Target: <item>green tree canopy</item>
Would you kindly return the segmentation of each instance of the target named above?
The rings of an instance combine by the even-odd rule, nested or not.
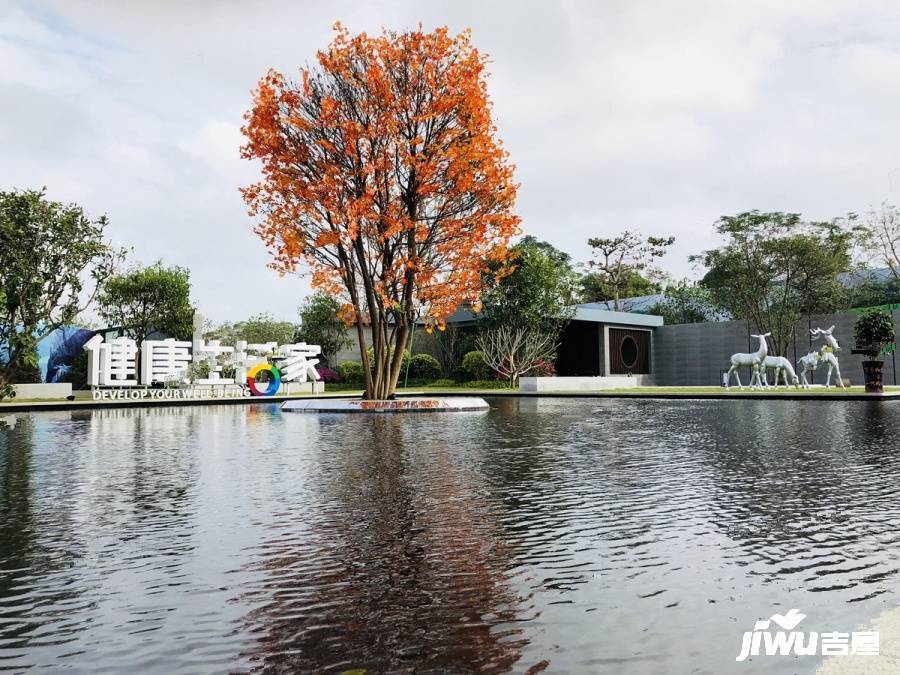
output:
[[[712,301],[709,289],[702,285],[683,280],[677,284],[669,287],[665,290],[665,299],[649,308],[646,313],[663,316],[666,325],[705,322],[716,319],[719,313]]]
[[[606,275],[599,272],[588,272],[580,277],[578,281],[580,302],[587,303],[613,301],[615,292]],[[624,275],[619,290],[620,297],[619,302],[620,308],[626,311],[630,309],[622,299],[625,298],[655,294],[661,292],[661,286],[657,281],[647,278],[634,270],[629,270]]]
[[[773,333],[770,342],[775,354],[784,354],[793,338],[795,324],[805,315],[832,312],[843,305],[845,292],[837,275],[852,269],[851,249],[854,233],[835,222],[805,222],[799,214],[791,213],[753,211],[720,218],[715,225],[716,231],[726,239],[722,246],[691,257],[692,261],[702,263],[708,270],[701,283],[708,289],[715,304],[734,318],[751,321],[759,331]]]
[[[349,339],[346,324],[337,316],[341,305],[335,298],[321,293],[315,293],[306,298],[300,309],[300,315],[301,323],[295,335],[295,341],[319,345],[322,349],[323,358],[330,363],[341,350],[351,345],[353,341]]]
[[[568,255],[556,249],[546,242],[540,242],[531,237],[526,237],[512,248],[513,254],[513,270],[498,280],[489,279],[486,292],[482,296],[482,319],[492,327],[499,326],[561,330],[573,314],[576,295],[577,276],[570,265]]]
[[[39,377],[36,353],[37,344],[58,327],[71,323],[93,300],[100,286],[112,273],[124,254],[103,241],[107,218],[89,219],[80,206],[46,200],[44,191],[22,191],[0,192],[0,345],[7,379],[14,382],[36,381]]]
[[[220,339],[224,345],[233,345],[240,340],[244,340],[252,344],[263,344],[269,342],[275,342],[281,344],[292,344],[297,327],[294,323],[275,319],[271,314],[261,313],[245,320],[233,323],[227,322],[221,324],[204,333],[204,339]]]
[[[160,260],[149,267],[135,267],[123,273],[110,277],[106,282],[98,299],[100,316],[110,325],[121,328],[124,334],[140,342],[156,331],[181,341],[192,337],[194,309],[190,302],[190,288],[189,271],[181,266],[165,267]]]

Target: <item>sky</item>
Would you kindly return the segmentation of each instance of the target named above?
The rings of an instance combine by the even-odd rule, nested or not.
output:
[[[190,268],[195,306],[209,319],[234,321],[264,312],[292,321],[309,287],[307,278],[281,277],[266,267],[269,258],[237,189],[258,179],[258,166],[239,158],[242,118],[256,82],[271,66],[291,76],[332,40],[335,20],[353,32],[445,26],[456,32],[471,28],[474,45],[491,56],[489,85],[498,132],[516,167],[523,232],[548,241],[583,263],[590,257],[586,239],[631,230],[677,238],[662,264],[677,278],[697,276],[686,257],[718,243],[712,225],[719,216],[753,209],[791,211],[822,220],[900,200],[900,4],[892,2],[764,1],[662,2],[431,1],[231,2],[23,1],[0,1],[0,190],[46,187],[50,199],[81,204],[91,216],[107,215],[112,242],[132,248],[131,262],[149,264],[158,259]]]

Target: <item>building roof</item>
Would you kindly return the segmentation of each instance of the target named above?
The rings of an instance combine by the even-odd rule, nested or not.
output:
[[[632,312],[614,311],[600,307],[606,303],[590,303],[582,305],[576,305],[573,320],[601,323],[650,327],[662,326],[664,321],[662,316]]]
[[[653,327],[663,325],[663,317],[649,314],[611,310],[606,308],[606,303],[588,303],[574,306],[575,312],[572,320],[627,325]],[[470,324],[475,322],[477,315],[468,307],[460,306],[447,320],[447,324]]]

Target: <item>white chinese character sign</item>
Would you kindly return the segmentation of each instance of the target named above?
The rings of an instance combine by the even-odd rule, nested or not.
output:
[[[321,353],[320,346],[300,343],[279,346],[276,342],[251,344],[239,340],[235,346],[222,345],[218,340],[195,339],[191,342],[171,339],[142,341],[140,349],[132,338],[119,337],[105,342],[102,336],[96,335],[83,345],[88,355],[88,385],[93,388],[110,387],[136,387],[139,383],[147,388],[159,383],[178,382],[202,387],[238,385],[254,396],[273,396],[289,383],[303,384],[309,382],[315,386],[321,378],[315,366]],[[138,356],[140,352],[140,366],[138,370]]]

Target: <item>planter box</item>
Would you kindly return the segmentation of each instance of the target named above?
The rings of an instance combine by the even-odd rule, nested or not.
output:
[[[522,377],[519,381],[519,390],[523,392],[554,392],[593,391],[607,389],[630,388],[649,385],[651,377],[646,375],[628,376],[563,377]]]
[[[72,394],[72,387],[71,383],[41,383],[39,384],[16,384],[12,386],[16,392],[16,399],[65,399]]]

